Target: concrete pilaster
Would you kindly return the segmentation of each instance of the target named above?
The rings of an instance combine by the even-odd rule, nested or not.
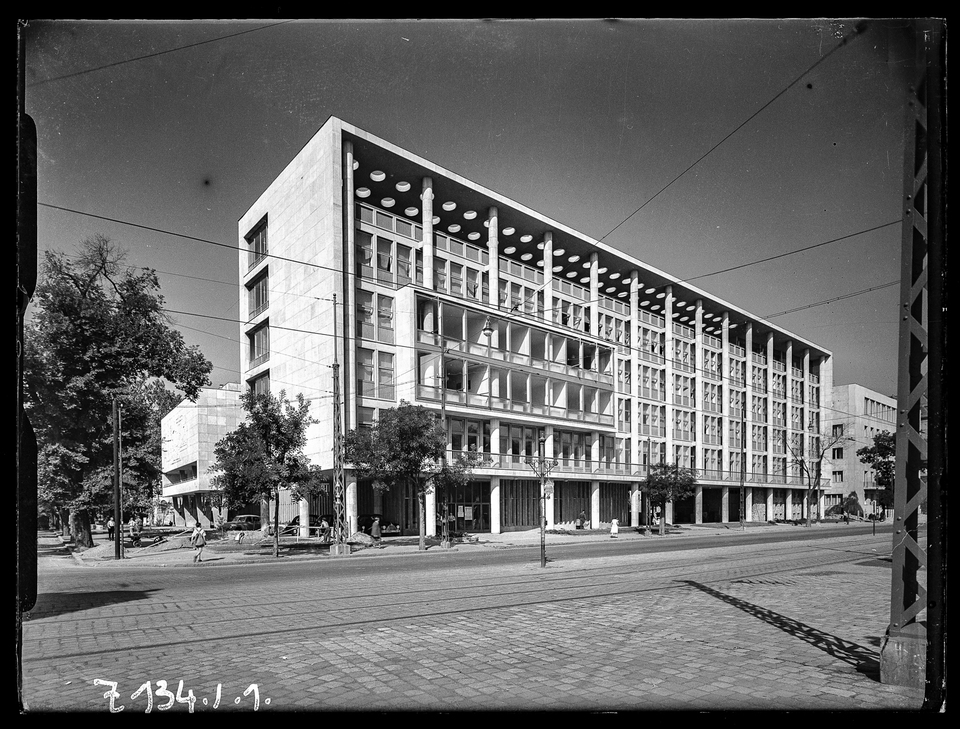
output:
[[[487,226],[488,230],[487,243],[489,257],[488,270],[490,303],[495,307],[499,307],[499,269],[498,210],[495,206],[488,209]]]
[[[590,333],[595,336],[599,333],[599,289],[598,256],[595,252],[590,254],[589,282],[590,292]]]
[[[745,487],[745,496],[744,500],[745,506],[745,514],[742,516],[745,522],[753,522],[753,487]]]
[[[299,529],[299,536],[305,538],[310,536],[309,528],[310,526],[309,518],[310,514],[310,504],[308,499],[303,498],[298,501]]]
[[[596,529],[600,527],[600,483],[597,481],[591,481],[590,489],[591,503],[591,515],[590,513],[591,528]]]
[[[721,521],[725,523],[729,521],[729,486],[721,486]]]
[[[773,521],[774,517],[774,488],[766,488],[766,495],[765,508],[766,512],[765,516],[767,521]]]
[[[703,524],[703,486],[698,484],[695,487],[695,512],[694,514],[695,524]]]
[[[436,524],[437,516],[437,500],[435,490],[429,490],[425,496],[425,516],[426,522],[425,527],[425,532],[427,536],[436,536],[437,532]]]
[[[630,499],[631,514],[630,517],[630,525],[636,527],[640,525],[639,517],[641,506],[641,493],[639,490],[639,485],[636,483],[631,484]]]
[[[422,251],[423,261],[423,286],[430,290],[434,290],[434,247],[433,220],[434,216],[433,207],[434,198],[432,181],[432,177],[424,177],[422,181],[422,191],[421,195],[422,207],[422,217],[423,239]]]
[[[500,534],[502,528],[500,502],[500,477],[496,476],[492,476],[490,480],[490,511],[491,533],[496,534]]]
[[[349,535],[358,531],[358,512],[357,481],[355,475],[348,470],[345,474],[345,519],[347,523]]]

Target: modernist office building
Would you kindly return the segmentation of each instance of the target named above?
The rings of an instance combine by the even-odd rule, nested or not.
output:
[[[496,532],[538,526],[541,485],[528,463],[544,437],[546,456],[557,460],[544,501],[548,526],[570,523],[584,510],[595,528],[617,517],[622,525],[639,523],[645,507],[637,490],[649,463],[678,463],[701,471],[695,497],[670,505],[667,521],[692,523],[740,520],[742,486],[746,520],[795,518],[823,504],[806,504],[798,472],[790,463],[788,442],[802,448],[820,427],[822,399],[832,385],[832,354],[819,346],[465,178],[333,117],[329,119],[239,221],[242,332],[241,367],[248,387],[306,395],[319,422],[310,428],[307,455],[325,469],[333,469],[333,361],[340,366],[344,430],[371,423],[381,410],[405,401],[445,413],[451,451],[476,448],[487,460],[449,505],[461,529]],[[415,495],[394,490],[381,495],[346,471],[346,510],[354,528],[357,514],[380,513],[412,533],[419,528]],[[427,533],[435,533],[437,504],[428,498]]]
[[[830,409],[825,418],[827,431],[850,439],[833,447],[828,455],[829,471],[824,467],[825,475],[830,477],[830,485],[825,494],[825,507],[829,508],[846,504],[855,512],[862,511],[866,516],[880,511],[873,469],[860,461],[856,453],[860,448],[873,446],[874,435],[884,431],[896,434],[896,399],[856,384],[834,386],[830,394]]]

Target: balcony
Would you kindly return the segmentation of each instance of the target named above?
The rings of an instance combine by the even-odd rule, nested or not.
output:
[[[682,372],[691,373],[695,372],[695,366],[684,361],[675,359],[673,361],[674,368],[678,371]]]
[[[695,337],[695,332],[693,328],[684,325],[673,321],[673,333],[687,339],[693,340]]]

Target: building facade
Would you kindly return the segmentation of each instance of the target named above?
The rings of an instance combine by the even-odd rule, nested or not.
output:
[[[882,510],[877,501],[877,490],[873,469],[859,460],[856,450],[873,445],[874,436],[884,431],[896,434],[896,399],[879,393],[857,384],[836,385],[831,389],[829,410],[826,415],[826,421],[829,432],[840,434],[850,439],[833,448],[829,454],[829,472],[823,473],[830,478],[830,485],[825,494],[825,507],[829,509],[846,505],[851,511],[865,515],[878,513]]]
[[[638,487],[651,463],[674,463],[699,469],[697,495],[672,505],[665,516],[670,522],[703,523],[746,520],[797,518],[823,504],[807,504],[787,444],[804,445],[820,427],[822,402],[832,385],[831,352],[488,189],[338,119],[330,118],[239,221],[241,304],[241,367],[247,387],[307,397],[317,422],[308,431],[307,456],[326,470],[334,469],[333,377],[339,371],[343,431],[372,423],[380,411],[404,401],[444,413],[451,452],[475,447],[486,461],[449,505],[460,529],[497,532],[538,526],[542,498],[548,527],[572,523],[583,510],[594,528],[613,520],[636,526],[646,512]],[[346,510],[353,531],[358,515],[377,512],[409,532],[418,531],[417,501],[413,493],[377,492],[354,477],[346,465]],[[545,489],[527,462],[537,456],[542,437],[547,459],[557,459]],[[436,533],[437,503],[429,497],[426,531]]]
[[[221,507],[211,482],[210,468],[215,462],[214,449],[218,441],[238,426],[245,416],[240,400],[241,388],[239,384],[231,383],[218,388],[202,388],[196,402],[185,399],[161,420],[162,452],[162,498],[172,505],[173,524],[189,528],[198,522],[205,528],[214,527],[219,519],[227,520],[229,516],[226,509]],[[255,505],[251,513],[259,513],[259,506]]]

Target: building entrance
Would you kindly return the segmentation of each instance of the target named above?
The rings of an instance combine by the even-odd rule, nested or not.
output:
[[[455,531],[490,532],[490,484],[486,481],[471,481],[464,486],[454,489],[452,493],[447,494],[447,507],[446,511],[450,530]],[[437,516],[438,535],[441,533],[443,522],[443,508],[438,503]]]

